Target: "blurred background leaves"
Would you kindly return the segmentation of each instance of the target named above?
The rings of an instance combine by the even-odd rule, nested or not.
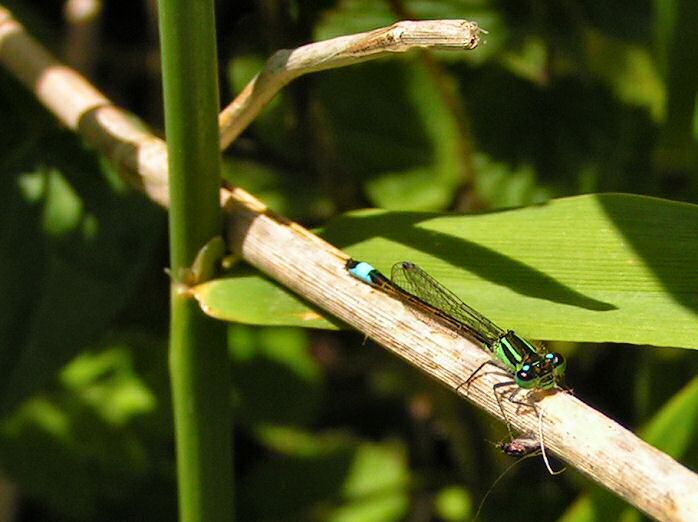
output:
[[[695,414],[696,355],[677,329],[690,333],[695,312],[695,279],[683,266],[657,262],[687,257],[698,242],[690,216],[696,211],[696,111],[698,35],[696,3],[690,0],[552,2],[547,0],[342,0],[217,3],[223,99],[227,103],[275,49],[383,26],[404,18],[468,18],[490,31],[477,51],[460,53],[417,53],[298,79],[280,94],[225,155],[225,179],[251,191],[276,210],[311,227],[324,227],[327,238],[386,269],[402,254],[413,257],[497,318],[541,338],[570,358],[569,380],[577,395],[640,433],[690,467],[698,467]],[[167,364],[168,287],[164,213],[125,185],[73,135],[61,129],[5,71],[0,71],[0,182],[4,199],[0,217],[0,477],[15,488],[19,520],[75,520],[174,519],[176,503]],[[505,437],[504,429],[354,332],[279,326],[281,315],[296,313],[297,326],[340,328],[305,308],[271,308],[267,295],[284,293],[246,270],[236,270],[238,305],[230,327],[231,408],[237,423],[235,446],[240,520],[469,521],[492,483],[511,463],[494,445]],[[597,265],[598,289],[613,279],[627,285],[624,298],[632,301],[632,284],[610,266],[609,250],[588,245],[574,252],[574,241],[592,224],[623,232],[629,219],[640,233],[655,225],[654,238],[624,244],[659,284],[644,289],[666,307],[650,345],[576,342],[592,338],[559,335],[561,325],[576,334],[576,318],[559,319],[557,328],[541,317],[570,311],[550,300],[550,287],[532,297],[524,277],[535,265],[556,283],[565,278],[547,265],[556,248],[562,264],[575,257],[578,273]],[[148,2],[104,2],[92,43],[81,50],[87,75],[113,98],[160,130],[160,83],[154,68],[156,23]],[[572,471],[550,478],[539,459],[528,459],[510,470],[489,494],[479,520],[605,520],[625,507],[592,492],[590,482]],[[56,54],[69,57],[72,27],[61,17],[62,1],[5,3]],[[686,215],[673,222],[660,220],[661,208],[677,204],[627,196],[609,206],[610,196],[550,200],[600,192],[622,192],[685,202]],[[467,254],[463,238],[474,248],[506,253],[512,272]],[[341,215],[362,206],[401,212]],[[544,214],[572,201],[581,206],[557,215]],[[655,306],[641,306],[650,321]],[[549,202],[544,206],[493,212]]]

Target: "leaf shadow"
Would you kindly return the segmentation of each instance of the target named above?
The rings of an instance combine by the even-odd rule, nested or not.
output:
[[[589,297],[561,283],[554,278],[528,265],[501,253],[468,240],[439,232],[423,229],[417,226],[421,222],[444,215],[436,213],[412,212],[384,213],[379,214],[345,215],[330,223],[323,237],[340,248],[344,248],[372,237],[379,237],[402,244],[440,258],[452,265],[471,272],[484,279],[509,289],[521,295],[541,299],[594,311],[608,311],[618,309],[615,305]]]
[[[690,204],[650,197],[625,194],[600,194],[595,197],[600,206],[644,263],[656,276],[658,280],[675,301],[692,312],[698,315],[698,273],[695,269],[695,261],[698,256],[698,207]]]

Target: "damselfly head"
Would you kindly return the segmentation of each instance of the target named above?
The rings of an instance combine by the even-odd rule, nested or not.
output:
[[[553,368],[548,360],[542,357],[525,363],[517,370],[514,376],[516,384],[522,388],[527,389],[533,389],[533,388],[545,390],[552,388],[555,384],[555,378]]]

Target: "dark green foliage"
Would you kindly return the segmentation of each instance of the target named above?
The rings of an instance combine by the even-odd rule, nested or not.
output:
[[[318,2],[219,3],[220,53],[231,81],[220,86],[227,103],[274,49],[390,24],[399,18],[473,18],[490,32],[473,53],[437,53],[429,67],[418,53],[302,78],[281,93],[226,154],[223,176],[259,196],[274,209],[310,227],[322,227],[333,243],[385,269],[402,254],[445,275],[452,288],[503,323],[530,330],[568,358],[568,379],[575,393],[690,467],[698,467],[696,427],[696,350],[691,339],[697,300],[694,275],[685,271],[698,237],[691,223],[698,203],[695,116],[696,82],[695,2],[689,0],[553,2],[335,0]],[[126,186],[70,132],[61,129],[4,70],[0,74],[0,379],[0,476],[19,486],[21,514],[28,520],[173,520],[176,512],[175,466],[166,353],[168,306],[164,213]],[[469,521],[488,487],[511,462],[494,447],[506,431],[356,333],[277,327],[286,312],[306,320],[305,308],[271,308],[266,299],[280,292],[245,272],[240,320],[257,325],[229,327],[231,370],[230,412],[236,423],[236,491],[239,520]],[[479,520],[615,520],[626,506],[604,493],[587,494],[590,483],[572,471],[550,478],[539,460],[530,458],[510,471],[490,494]],[[141,28],[123,42],[123,27],[145,27],[140,10],[122,21],[124,5],[106,2],[110,15],[94,81],[127,107],[157,107],[160,87],[127,51],[143,56],[149,44]],[[62,42],[56,7],[24,1],[18,14],[43,41]],[[691,205],[624,196],[592,196],[532,207],[560,197],[612,191],[684,201]],[[627,324],[655,312],[663,314],[635,338]],[[616,249],[595,247],[592,230],[612,230]],[[639,307],[612,328],[618,303]],[[350,213],[330,222],[345,211],[372,206],[401,212]],[[337,327],[314,317],[312,326]]]

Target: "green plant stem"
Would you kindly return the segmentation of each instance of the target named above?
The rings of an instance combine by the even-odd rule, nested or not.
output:
[[[202,318],[197,302],[190,299],[183,300],[173,294],[170,357],[171,380],[175,418],[180,520],[184,522],[229,521],[233,519],[230,409],[228,405],[229,390],[228,375],[229,362],[225,350],[225,336],[220,334],[221,328],[213,320]]]
[[[217,121],[218,98],[213,0],[160,0],[159,6],[163,72],[166,134],[168,147],[170,200],[170,258],[172,270],[170,364],[176,439],[180,518],[183,522],[228,521],[233,519],[232,484],[231,427],[229,400],[229,376],[224,325],[205,317],[194,300],[179,290],[182,284],[178,280],[193,262],[199,249],[222,230],[219,204],[220,162]]]

